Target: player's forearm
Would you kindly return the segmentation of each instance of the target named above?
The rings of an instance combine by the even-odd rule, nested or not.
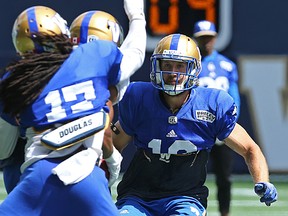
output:
[[[132,137],[126,134],[122,128],[119,122],[120,121],[117,121],[114,126],[113,133],[112,138],[113,136],[113,143],[116,149],[120,152],[122,152],[124,149],[132,139]]]
[[[134,74],[136,70],[137,70],[141,67],[143,63],[145,58],[146,46],[147,35],[146,30],[146,23],[144,11],[144,5],[143,0],[124,0],[124,8],[127,16],[129,20],[129,30],[127,35],[123,43],[120,48],[121,52],[123,53],[123,57],[121,65],[121,69],[122,73],[121,76],[121,80],[125,80],[130,78],[130,76]]]
[[[265,158],[259,147],[260,146],[255,145],[254,147],[249,150],[245,157],[245,160],[247,164],[248,168],[253,179],[254,183],[261,182],[269,182],[269,175],[268,166]]]
[[[228,146],[244,158],[252,177],[254,182],[264,181],[264,182],[269,180],[269,176],[267,163],[265,158],[260,148],[259,147],[249,135],[246,131],[241,125],[237,124],[236,123],[235,127],[231,133],[225,140],[225,144]]]
[[[145,20],[133,20],[130,25],[129,30],[129,32],[122,45],[120,49],[123,54],[123,58],[121,64],[121,70],[122,72],[120,80],[124,80],[128,79],[141,67],[143,63],[145,58],[146,48],[146,42],[147,38],[145,26],[146,22]]]
[[[124,40],[122,46],[121,44],[120,50],[123,52],[128,49],[130,50],[134,49],[134,50],[139,52],[145,54],[146,46],[147,33],[146,32],[146,21],[144,17],[142,18],[144,19],[137,19],[130,21],[128,34],[127,35]]]
[[[116,93],[115,97],[113,99],[112,97],[113,101],[113,105],[117,104],[123,97],[130,82],[130,79],[125,79],[127,80],[123,80],[116,85],[115,88],[114,94]],[[111,94],[111,91],[110,92]]]

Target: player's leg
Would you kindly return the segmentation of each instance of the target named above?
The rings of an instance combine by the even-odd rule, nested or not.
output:
[[[119,214],[108,189],[108,182],[103,172],[99,167],[95,167],[92,173],[86,178],[78,183],[66,186],[61,182],[57,176],[52,174],[51,170],[59,164],[63,160],[59,159],[42,159],[28,167],[24,172],[19,183],[3,202],[0,206],[0,216],[26,216],[40,216],[38,215],[46,216],[50,215],[57,216],[69,215],[70,216],[87,215],[92,216],[97,215],[110,216],[119,215]]]
[[[136,197],[126,197],[121,199],[116,202],[116,205],[121,216],[122,215],[141,216],[152,216],[154,215],[150,213],[148,209],[146,209],[146,202]]]
[[[225,145],[215,145],[212,150],[213,152],[211,156],[213,159],[213,170],[215,174],[216,179],[217,191],[217,197],[219,205],[219,210],[221,214],[221,216],[225,216],[229,215],[231,198],[231,175],[233,164],[232,165],[233,159],[232,150],[230,149]]]
[[[8,158],[0,161],[0,167],[2,167],[3,171],[3,177],[5,188],[8,194],[15,188],[18,183],[20,179],[21,173],[20,168],[22,164],[24,161],[24,148],[27,140],[24,138],[18,138],[17,144],[11,156]]]
[[[62,182],[55,175],[51,175],[47,180],[45,184],[48,188],[44,190],[49,194],[49,197],[44,198],[40,200],[43,204],[41,215],[44,216],[56,215],[59,216],[66,215],[73,216],[84,215],[95,216],[99,215],[104,216],[115,216],[119,214],[108,188],[108,180],[106,179],[104,171],[100,167],[95,166],[94,171],[85,178],[79,182],[69,185],[64,186]],[[53,200],[49,199],[53,196]]]
[[[191,197],[183,196],[176,196],[178,197],[173,197],[165,198],[165,206],[166,212],[162,215],[168,216],[173,215],[182,216],[186,215],[195,216],[205,216],[206,214],[206,210],[202,204],[196,199]]]
[[[15,188],[19,181],[21,175],[20,168],[22,164],[22,163],[18,162],[20,163],[16,163],[8,165],[3,168],[3,178],[6,191],[8,194]]]
[[[40,215],[38,209],[38,198],[40,197],[43,186],[43,179],[39,171],[42,169],[44,170],[40,162],[37,162],[26,168],[24,172],[21,176],[20,180],[16,187],[8,195],[0,206],[0,216],[23,216],[27,215],[32,216]]]

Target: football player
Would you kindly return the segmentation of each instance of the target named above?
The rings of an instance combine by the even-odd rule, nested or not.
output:
[[[123,42],[124,35],[122,27],[114,16],[104,11],[94,10],[84,12],[74,19],[70,27],[71,36],[71,40],[75,47],[96,40],[104,40],[113,41],[120,49],[124,56],[121,63],[121,75],[119,83],[109,87],[110,93],[110,100],[114,106],[116,104],[121,100],[126,89],[130,82],[130,78],[142,65],[145,57],[146,41],[146,22],[143,9],[144,5],[142,0],[124,0],[124,8],[129,20],[129,29],[128,34]],[[100,161],[100,165],[104,170],[109,180],[109,187],[112,186],[119,176],[121,161],[117,150],[113,148],[113,152],[115,151],[116,156],[104,153],[109,152],[111,152],[110,146],[106,146],[104,141],[103,148],[104,152],[103,158],[106,159]],[[107,128],[105,133],[111,133],[110,128]]]
[[[31,40],[36,50],[41,49],[42,51],[38,53],[25,54],[23,59],[18,62],[7,67],[9,75],[2,81],[0,94],[3,105],[3,112],[16,116],[22,127],[27,127],[28,147],[25,153],[26,159],[22,167],[23,174],[19,184],[0,206],[0,215],[23,215],[23,211],[29,215],[118,215],[107,186],[107,181],[102,170],[95,165],[102,156],[102,141],[107,142],[112,150],[111,138],[103,136],[109,121],[108,112],[112,107],[107,105],[110,95],[109,87],[117,85],[123,76],[121,72],[121,63],[126,58],[112,41],[97,40],[90,43],[81,45],[72,51],[72,45],[69,38],[62,33],[58,34],[53,29],[43,32],[33,29],[38,27],[37,22],[37,14],[38,8],[33,7],[24,11],[24,22],[30,23],[27,39]],[[55,13],[52,20],[47,23],[59,25],[59,17]],[[131,4],[126,6],[129,12],[135,12]],[[11,99],[12,95],[18,104],[17,108]],[[138,15],[134,14],[131,18],[131,22]],[[13,208],[17,202],[17,209]]]
[[[122,215],[206,215],[208,189],[205,185],[206,175],[206,169],[209,153],[215,143],[216,138],[224,140],[225,144],[244,157],[255,184],[255,192],[262,197],[260,201],[269,205],[277,200],[277,191],[273,184],[269,183],[269,177],[267,163],[259,147],[236,121],[237,111],[235,104],[231,96],[225,91],[211,88],[197,87],[197,79],[201,69],[201,55],[196,43],[190,38],[181,34],[173,34],[165,37],[159,41],[151,58],[151,71],[150,76],[151,82],[134,82],[129,85],[122,99],[119,103],[119,121],[115,123],[120,133],[113,135],[113,143],[120,152],[132,141],[138,148],[127,170],[117,187],[118,196],[116,205]]]
[[[129,78],[143,63],[145,57],[146,39],[146,32],[145,28],[146,22],[143,10],[143,1],[134,1],[124,0],[124,8],[129,20],[129,32],[123,43],[123,31],[121,26],[114,16],[104,11],[89,11],[82,14],[75,18],[70,27],[71,33],[71,39],[74,47],[95,40],[107,40],[112,41],[117,44],[124,56],[121,63],[121,77],[119,83],[116,84],[109,87],[110,93],[110,99],[114,105],[121,99],[129,83]],[[25,134],[25,130],[21,129],[21,136],[18,141],[18,144],[5,141],[5,140],[0,142],[7,145],[1,147],[4,161],[1,161],[1,165],[3,169],[4,182],[8,193],[14,188],[19,180],[20,174],[20,167],[24,160],[24,155],[22,150],[26,141]],[[104,141],[103,151],[104,149],[104,157],[109,165],[108,170],[105,170],[109,176],[109,187],[113,184],[119,176],[121,159],[121,155],[115,151],[115,155],[106,155],[105,147],[110,148],[109,146],[106,146]],[[0,132],[4,134],[11,134],[8,136],[2,136],[2,138],[9,137],[18,136],[19,132],[16,126],[8,125],[10,124],[2,120],[3,126]],[[25,41],[18,40],[16,45],[14,42],[15,48],[22,46]],[[33,46],[25,47],[25,52],[32,52]],[[6,154],[2,148],[6,146],[9,151]],[[8,128],[13,128],[16,134],[12,136],[12,131]],[[104,133],[109,133],[111,132],[109,128],[107,128]],[[22,55],[24,51],[18,50],[18,54]],[[110,109],[111,114],[110,119],[113,119],[113,114]],[[13,35],[13,41],[15,41],[15,34]],[[104,162],[101,166],[105,167]],[[14,147],[16,150],[13,152]]]
[[[21,173],[20,168],[24,160],[24,149],[27,141],[26,134],[26,129],[19,125],[17,121],[9,115],[2,113],[0,119],[1,123],[1,127],[0,131],[1,135],[0,146],[1,151],[0,166],[3,170],[3,176],[5,188],[8,194],[10,193],[19,181]],[[31,27],[34,23],[34,31],[36,27],[38,32],[43,32],[52,30],[58,34],[62,33],[69,37],[71,36],[66,21],[60,15],[50,8],[36,5],[34,13],[30,13]],[[27,37],[26,33],[29,34],[30,27],[28,22],[26,22],[28,19],[28,14],[22,13],[17,17],[14,23],[12,31],[12,40],[15,49],[20,58],[23,58],[24,54],[36,52],[35,53],[42,52],[41,47],[36,47],[32,40]],[[7,75],[4,70],[1,75],[1,79],[5,79]],[[48,28],[47,20],[52,25]],[[42,24],[46,22],[46,26]]]
[[[217,32],[214,23],[206,20],[202,20],[195,23],[193,32],[193,36],[199,46],[202,57],[201,63],[202,65],[202,70],[199,76],[199,85],[205,87],[222,89],[228,92],[232,97],[237,107],[237,118],[239,117],[240,109],[240,97],[238,87],[238,72],[235,63],[215,50],[214,46],[217,38]],[[219,211],[222,216],[228,216],[230,211],[231,189],[231,174],[233,166],[233,151],[225,145],[223,141],[216,139],[216,145],[212,148],[209,162],[211,163],[214,174],[215,173],[217,189],[217,197],[219,204]]]

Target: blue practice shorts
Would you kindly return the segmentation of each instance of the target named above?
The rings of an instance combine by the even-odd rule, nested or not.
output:
[[[42,159],[29,166],[22,175],[19,184],[14,189],[6,198],[0,206],[0,215],[3,216],[82,216],[110,216],[119,215],[118,211],[111,196],[108,186],[108,182],[102,169],[96,166],[90,175],[78,183],[66,186],[62,183],[56,175],[51,174],[51,170],[62,161],[59,159]]]
[[[183,196],[174,196],[146,202],[139,198],[130,196],[131,197],[126,197],[117,201],[116,205],[119,209],[120,215],[143,216],[154,216],[158,215],[167,216],[182,216],[186,215],[193,216],[206,216],[206,211],[199,201],[191,197]]]

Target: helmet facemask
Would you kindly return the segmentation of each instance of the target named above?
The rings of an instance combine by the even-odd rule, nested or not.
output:
[[[151,60],[151,69],[150,78],[152,83],[154,87],[161,90],[170,95],[176,95],[181,93],[186,90],[188,90],[196,86],[197,81],[199,73],[200,73],[201,67],[195,58],[172,55],[169,58],[167,55],[158,54],[152,55]],[[170,71],[161,69],[161,61],[167,61],[184,63],[186,64],[186,68],[185,72],[181,71]],[[167,77],[169,76],[174,78],[175,84],[167,84],[165,81],[165,76]]]

